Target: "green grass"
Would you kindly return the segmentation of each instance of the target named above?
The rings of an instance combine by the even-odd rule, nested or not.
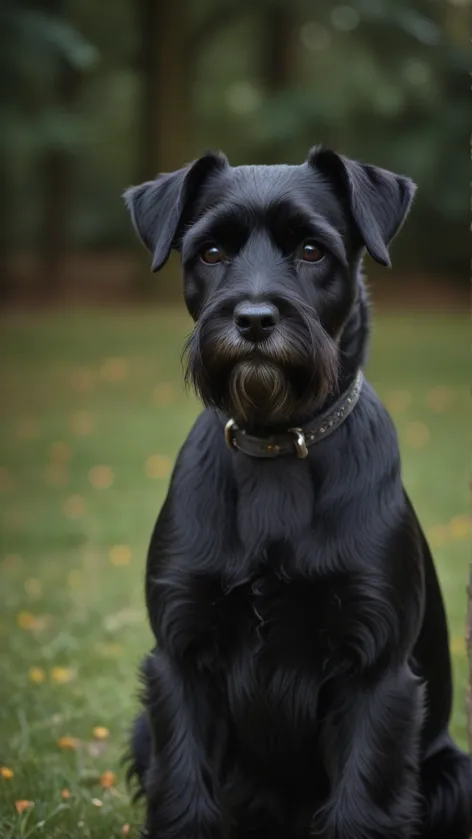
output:
[[[129,836],[136,837],[141,812],[129,804],[119,760],[125,746],[127,730],[137,704],[136,667],[152,641],[146,621],[142,588],[146,545],[166,489],[169,467],[198,409],[196,401],[182,392],[179,357],[182,341],[190,324],[180,312],[150,310],[140,313],[62,312],[38,316],[11,316],[2,320],[0,489],[1,493],[0,608],[0,765],[13,769],[14,777],[0,780],[0,837],[7,838],[121,837],[123,824],[130,823]],[[466,663],[463,645],[468,548],[466,521],[468,465],[467,320],[458,316],[435,315],[377,316],[369,375],[380,394],[391,405],[400,435],[405,482],[433,545],[449,612],[456,687],[453,733],[463,746],[466,742],[464,703]],[[118,780],[111,790],[103,790],[98,779],[106,769],[115,772]],[[60,749],[57,741],[64,736],[79,740],[75,750]],[[93,739],[94,726],[107,726],[110,736],[101,742]],[[33,800],[34,807],[17,816],[15,800]],[[60,797],[64,788],[72,794],[66,801]],[[99,489],[92,482],[108,483],[112,485]],[[96,465],[110,468],[91,472]]]

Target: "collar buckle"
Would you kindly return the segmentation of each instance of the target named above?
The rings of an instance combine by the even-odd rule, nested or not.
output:
[[[229,419],[224,428],[225,441],[228,447],[232,451],[234,451],[236,447],[234,436],[236,431],[239,430],[237,424],[234,419]]]
[[[302,459],[308,457],[308,448],[306,443],[306,439],[302,429],[298,427],[288,429],[288,433],[292,434],[294,438],[294,442],[295,450],[297,458]]]

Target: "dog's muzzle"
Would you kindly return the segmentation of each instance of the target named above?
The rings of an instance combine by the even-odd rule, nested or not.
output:
[[[225,437],[228,447],[233,451],[240,451],[248,456],[263,458],[272,458],[284,455],[295,454],[299,459],[307,458],[309,448],[316,443],[327,438],[340,426],[354,409],[359,400],[364,380],[363,373],[359,370],[349,389],[335,402],[333,406],[305,428],[293,427],[284,432],[262,437],[248,434],[246,430],[239,427],[234,419],[230,419],[225,426]]]

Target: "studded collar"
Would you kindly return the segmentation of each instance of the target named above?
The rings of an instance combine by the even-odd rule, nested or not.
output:
[[[234,452],[239,451],[249,456],[261,458],[272,458],[284,455],[294,454],[299,458],[307,457],[309,448],[316,443],[326,438],[338,428],[355,408],[360,396],[364,379],[363,374],[360,369],[350,386],[329,409],[305,427],[293,427],[284,432],[261,437],[250,434],[244,429],[239,427],[235,420],[231,419],[225,424],[225,437],[228,447]]]

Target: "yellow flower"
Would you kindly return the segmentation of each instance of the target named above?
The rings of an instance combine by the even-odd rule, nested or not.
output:
[[[91,390],[93,385],[93,377],[91,371],[82,367],[78,367],[73,373],[70,379],[73,389],[81,393],[87,392]]]
[[[29,667],[29,679],[32,683],[36,684],[40,684],[44,682],[46,678],[46,674],[43,668],[35,666]]]
[[[100,367],[100,376],[106,381],[113,383],[120,381],[125,377],[128,369],[128,361],[123,358],[107,358]]]
[[[449,536],[449,530],[447,526],[442,524],[438,524],[431,527],[427,532],[427,537],[431,547],[433,549],[442,547],[448,540]]]
[[[453,397],[453,393],[451,389],[444,387],[438,387],[429,391],[427,398],[428,407],[433,411],[439,413],[447,410],[452,403]]]
[[[84,500],[81,496],[76,494],[69,497],[64,501],[63,506],[63,511],[67,518],[78,518],[84,515],[85,509],[85,504]]]
[[[455,540],[467,539],[471,534],[471,521],[469,516],[465,515],[457,515],[449,522],[449,530],[452,537]]]
[[[61,736],[57,741],[57,746],[62,749],[66,750],[70,750],[74,751],[78,749],[80,742],[78,738],[67,736]]]
[[[28,611],[24,610],[18,613],[17,618],[17,624],[21,629],[28,630],[35,630],[40,629],[44,627],[44,618],[39,618]]]
[[[69,668],[64,667],[60,666],[56,666],[51,669],[50,674],[51,681],[60,684],[65,684],[70,682],[74,680],[75,676],[74,671]]]
[[[157,479],[167,478],[171,471],[172,465],[172,461],[168,456],[159,454],[152,454],[146,461],[146,473],[150,478]]]
[[[110,549],[109,554],[110,561],[116,566],[124,566],[129,564],[131,560],[132,556],[132,552],[129,546],[125,545],[115,545]]]
[[[36,599],[41,597],[43,590],[43,585],[40,579],[34,578],[26,578],[24,586],[26,592],[31,598]]]
[[[157,386],[153,392],[152,396],[152,400],[156,405],[160,406],[164,406],[172,404],[175,400],[175,390],[172,384],[163,382]]]
[[[14,775],[14,771],[10,768],[1,765],[0,770],[0,774],[3,779],[8,780],[12,779]]]
[[[67,578],[69,587],[73,589],[77,589],[83,587],[84,577],[83,572],[79,569],[72,569],[69,573]]]
[[[17,616],[17,625],[22,629],[26,629],[28,630],[34,628],[36,623],[36,619],[34,615],[27,611],[20,611]]]
[[[112,485],[114,478],[114,474],[109,466],[96,466],[91,468],[88,475],[90,483],[97,489],[104,489],[108,488]]]
[[[23,562],[22,558],[19,554],[15,554],[7,554],[4,559],[3,562],[4,567],[9,570],[16,570],[20,568]]]
[[[106,770],[100,777],[100,784],[104,789],[108,789],[114,786],[116,782],[116,776],[114,772],[110,770]]]
[[[415,448],[419,448],[424,447],[428,443],[430,436],[430,432],[428,426],[423,422],[418,421],[414,422],[408,423],[405,430],[405,438],[408,445]]]
[[[50,453],[51,459],[57,463],[64,463],[69,461],[72,455],[72,450],[70,445],[66,442],[60,441],[52,444],[50,448]]]
[[[31,808],[35,805],[33,801],[25,800],[16,800],[15,803],[16,810],[18,814],[22,813],[26,810]]]
[[[0,467],[0,491],[5,492],[12,488],[13,482],[10,472],[4,467]]]
[[[466,645],[465,638],[461,636],[456,636],[451,639],[450,645],[450,649],[453,654],[464,654],[466,651]]]
[[[102,726],[97,726],[93,728],[93,737],[98,740],[104,740],[108,738],[109,736],[109,731],[106,727]]]
[[[388,409],[392,414],[395,414],[403,412],[408,408],[411,403],[412,399],[411,393],[406,390],[393,390],[387,396],[385,402]]]
[[[124,648],[122,644],[116,643],[101,643],[96,645],[97,651],[102,655],[108,658],[115,658],[120,657],[123,653]]]
[[[65,788],[61,791],[61,797],[63,800],[67,800],[71,798],[73,796],[72,795],[69,789]]]
[[[69,424],[70,426],[71,432],[77,436],[85,436],[92,432],[93,426],[93,421],[89,412],[84,410],[85,411],[78,411],[71,416]]]

